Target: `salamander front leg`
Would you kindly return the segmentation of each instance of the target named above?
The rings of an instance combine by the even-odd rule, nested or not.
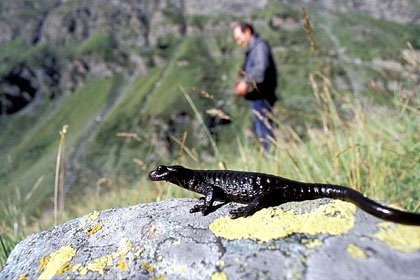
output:
[[[213,187],[209,185],[208,185],[204,188],[206,189],[206,193],[204,198],[200,198],[200,200],[204,200],[203,203],[204,204],[198,204],[194,205],[194,207],[190,209],[190,213],[200,212],[205,216],[211,212],[212,212],[212,205],[215,199],[215,192]]]

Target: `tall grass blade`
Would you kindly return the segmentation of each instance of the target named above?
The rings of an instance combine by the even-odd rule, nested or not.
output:
[[[58,225],[57,224],[57,219],[58,213],[57,209],[58,199],[58,192],[59,178],[61,162],[62,152],[63,147],[64,143],[65,135],[67,133],[68,125],[64,125],[61,131],[60,132],[60,141],[58,149],[56,164],[55,182],[54,187],[54,226]]]
[[[181,90],[184,95],[184,96],[190,105],[193,111],[203,128],[210,142],[214,152],[214,155],[217,157],[219,154],[219,152],[216,144],[209,130],[205,124],[203,119],[200,113],[189,95],[183,87],[180,87]]]
[[[4,236],[0,235],[0,239],[1,251],[2,255],[1,257],[2,263],[4,259],[4,264],[7,259],[10,253],[10,249],[6,245],[3,239],[3,237]],[[1,262],[1,268],[3,265],[3,263],[2,264]]]

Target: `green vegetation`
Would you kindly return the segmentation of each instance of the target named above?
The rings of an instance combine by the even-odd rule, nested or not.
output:
[[[55,55],[55,51],[49,47],[48,43],[41,43],[34,46],[31,46],[28,41],[24,38],[20,37],[12,41],[7,44],[0,46],[0,76],[5,74],[14,68],[24,64],[28,66],[43,65],[50,66],[51,61],[45,61],[46,57]]]
[[[350,186],[372,197],[412,210],[418,205],[420,176],[417,171],[420,167],[420,135],[417,131],[420,115],[416,109],[420,104],[420,97],[408,103],[402,95],[396,95],[392,101],[393,105],[375,115],[362,109],[370,102],[335,90],[330,86],[330,81],[318,78],[318,87],[323,89],[316,93],[319,110],[311,121],[306,122],[302,138],[292,127],[279,120],[285,113],[275,115],[277,140],[273,145],[273,151],[265,157],[253,139],[247,139],[242,135],[237,135],[230,144],[224,144],[218,157],[209,162],[200,158],[195,162],[184,150],[182,155],[173,161],[197,168],[220,168],[219,162],[231,169],[257,171],[275,174],[301,181],[334,183]],[[151,162],[142,168],[137,167],[138,178],[132,183],[108,175],[107,169],[104,165],[105,175],[92,187],[77,195],[67,197],[62,219],[66,220],[96,210],[101,210],[124,205],[131,205],[174,197],[190,197],[194,195],[174,186],[164,183],[151,183],[146,178],[147,171],[155,167],[156,162]],[[14,238],[11,224],[4,235],[12,240],[21,239],[22,234]],[[6,212],[11,217],[20,220],[25,215]],[[194,142],[188,148],[196,151],[200,143]],[[51,227],[51,221],[42,227],[38,225],[35,230]],[[12,211],[3,205],[3,210]],[[130,157],[127,153],[120,157]],[[346,108],[345,113],[339,108]],[[354,115],[349,119],[348,114]]]
[[[401,24],[385,20],[374,19],[370,17],[362,15],[337,13],[334,17],[336,20],[336,24],[332,24],[335,33],[340,40],[343,46],[346,46],[346,52],[351,55],[363,59],[370,59],[380,57],[390,59],[398,59],[398,49],[404,48],[407,41],[411,42],[415,48],[420,48],[420,24]],[[354,36],[349,36],[349,34],[354,34]]]
[[[0,184],[6,185],[12,184],[12,189],[2,188],[0,191],[1,197],[6,197],[22,207],[23,214],[28,213],[33,213],[37,209],[45,202],[41,199],[28,204],[26,200],[22,200],[22,196],[31,192],[35,183],[39,178],[44,177],[42,184],[33,194],[36,197],[44,197],[53,190],[47,187],[52,186],[53,178],[53,173],[50,172],[54,166],[55,152],[57,148],[59,137],[58,133],[64,124],[68,124],[72,132],[67,139],[67,155],[71,148],[77,146],[83,138],[95,119],[101,108],[106,105],[109,98],[115,93],[121,82],[121,77],[116,77],[111,79],[95,79],[90,82],[84,87],[78,90],[64,102],[60,108],[48,119],[46,119],[27,135],[23,138],[21,142],[8,152],[10,162],[1,166],[1,173]],[[12,178],[12,182],[7,178]]]
[[[86,40],[76,49],[75,53],[78,55],[94,55],[98,59],[104,60],[106,62],[112,61],[116,59],[114,55],[114,51],[117,46],[115,41],[112,36],[107,33],[98,33],[91,36]]]
[[[251,117],[247,102],[233,95],[232,91],[244,51],[234,44],[229,24],[236,19],[233,15],[193,16],[184,17],[171,5],[162,12],[168,20],[160,24],[189,24],[201,29],[212,23],[227,27],[218,33],[193,36],[162,35],[153,46],[135,49],[150,68],[145,75],[128,77],[118,74],[108,78],[89,77],[74,92],[60,96],[50,103],[45,99],[29,113],[0,116],[0,186],[0,217],[1,221],[0,258],[2,264],[14,245],[28,234],[47,229],[53,225],[51,215],[54,174],[60,130],[67,124],[69,128],[65,141],[65,169],[71,179],[78,178],[67,193],[60,221],[64,222],[92,211],[159,200],[174,197],[196,196],[169,184],[148,182],[146,174],[159,163],[172,164],[177,163],[196,168],[218,169],[224,166],[233,169],[265,172],[304,181],[336,183],[352,187],[372,197],[412,210],[418,205],[420,176],[420,136],[418,131],[420,98],[416,91],[416,83],[406,78],[405,73],[371,67],[370,63],[354,64],[355,59],[387,58],[402,63],[411,74],[418,75],[416,67],[407,63],[400,54],[408,39],[416,49],[420,47],[419,37],[420,29],[418,25],[404,25],[359,15],[333,14],[328,19],[315,11],[309,10],[310,17],[317,20],[312,29],[317,50],[312,51],[304,28],[284,28],[273,23],[274,16],[302,23],[301,9],[271,1],[269,8],[250,14],[250,19],[261,22],[257,31],[271,43],[278,64],[280,100],[274,110],[277,137],[270,154],[264,155],[252,134]],[[46,55],[54,56],[60,64],[72,59],[87,57],[107,63],[118,61],[118,54],[128,52],[115,36],[105,33],[96,33],[77,45],[54,49],[46,42],[31,46],[22,37],[0,47],[0,76],[19,64],[36,65],[43,63]],[[198,115],[209,121],[208,109],[220,109],[231,117],[233,124],[212,128],[219,153],[214,152],[203,126],[197,119]],[[358,82],[365,86],[361,93],[350,93],[348,70],[357,74]],[[400,88],[378,87],[375,82],[396,82]],[[333,35],[344,50],[345,60],[338,56]],[[193,112],[181,89],[188,93],[198,112]],[[329,20],[331,33],[322,26]],[[212,98],[200,94],[200,89],[210,93]]]
[[[207,17],[202,15],[191,15],[187,16],[187,25],[196,27],[202,30],[204,29],[205,25],[207,22]]]
[[[184,19],[180,10],[174,5],[170,3],[168,3],[168,5],[162,9],[162,11],[163,15],[167,18],[166,22],[163,23],[171,25],[169,24],[183,25],[184,23]]]

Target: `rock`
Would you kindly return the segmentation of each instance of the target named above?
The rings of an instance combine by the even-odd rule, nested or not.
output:
[[[377,58],[375,58],[371,61],[374,66],[379,68],[397,72],[403,72],[404,70],[404,68],[402,64],[397,61],[393,60]]]
[[[32,235],[19,243],[12,252],[0,274],[0,279],[71,279],[75,278],[92,279],[249,279],[263,278],[268,279],[417,279],[420,274],[420,227],[404,226],[382,221],[358,209],[350,203],[325,199],[295,203],[288,203],[281,206],[261,210],[250,217],[233,220],[227,217],[229,210],[238,206],[233,204],[223,205],[216,211],[204,217],[200,213],[190,214],[189,209],[197,203],[197,199],[171,199],[160,202],[113,209],[89,214],[43,232]]]
[[[188,0],[184,2],[186,14],[197,14],[213,16],[219,14],[232,14],[238,16],[242,16],[247,15],[256,10],[264,8],[268,4],[267,0],[258,1],[246,0],[217,1],[217,0]]]
[[[340,0],[317,0],[313,1],[305,0],[280,0],[281,3],[305,4],[305,6],[324,7],[333,11],[337,11],[343,13],[363,13],[367,15],[379,19],[383,19],[403,23],[416,23],[420,22],[420,14],[418,11],[417,2],[406,0],[372,0],[368,1],[360,0],[348,0],[344,1]]]

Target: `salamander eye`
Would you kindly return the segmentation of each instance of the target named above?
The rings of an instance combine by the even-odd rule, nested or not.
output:
[[[157,166],[156,170],[159,172],[163,172],[167,171],[167,170],[166,166],[160,165],[158,166]]]

